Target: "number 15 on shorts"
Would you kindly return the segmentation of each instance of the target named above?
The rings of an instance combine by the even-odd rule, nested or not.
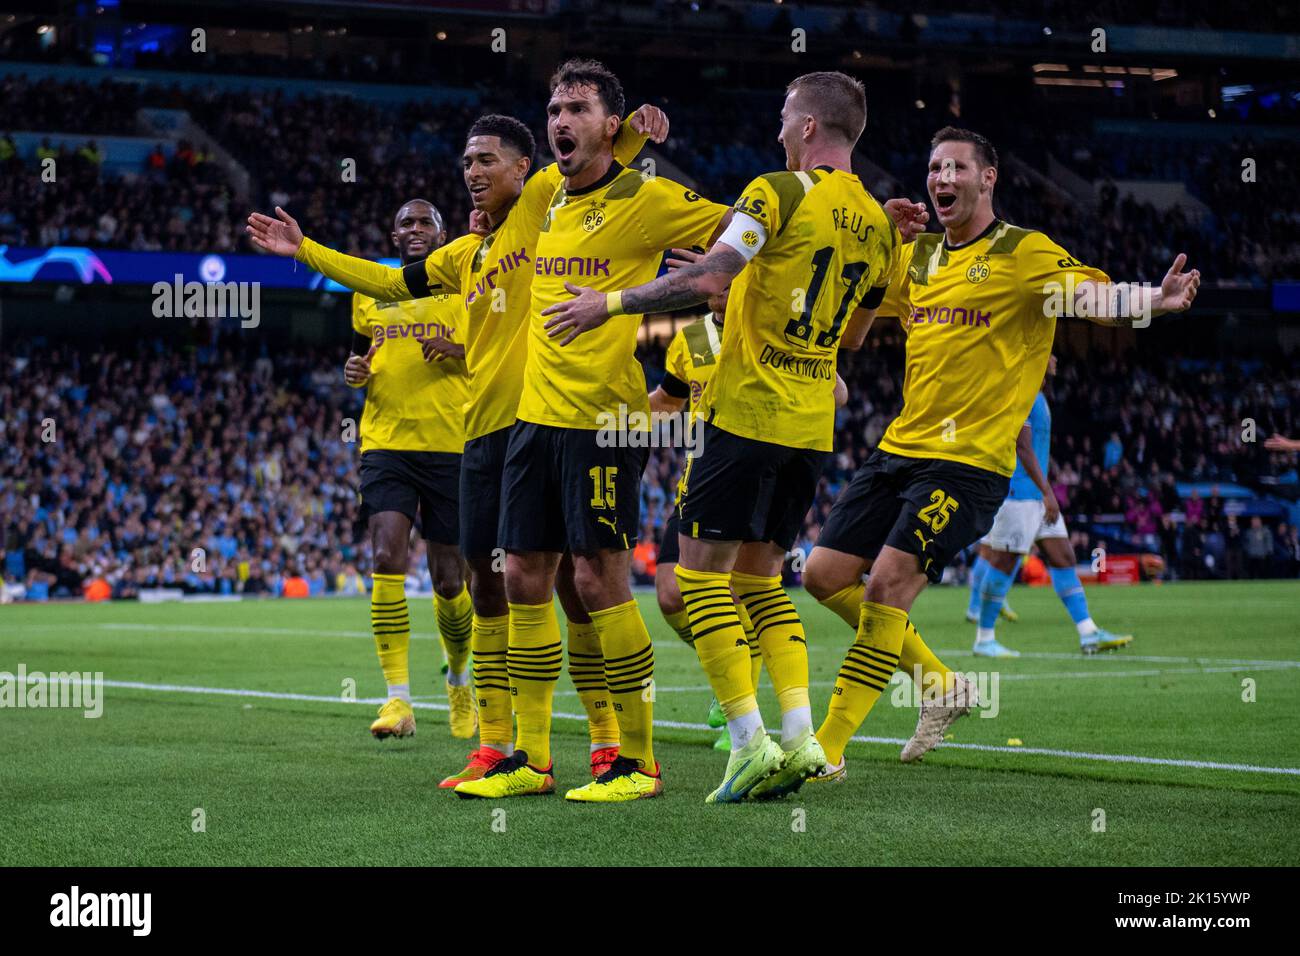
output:
[[[593,494],[590,504],[593,509],[612,510],[616,508],[616,479],[619,468],[615,466],[597,467],[590,468],[588,473],[593,482]]]

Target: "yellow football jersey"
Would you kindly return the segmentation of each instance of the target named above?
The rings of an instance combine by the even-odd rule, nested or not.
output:
[[[676,332],[667,350],[665,362],[666,371],[690,388],[689,402],[690,420],[694,421],[704,389],[716,369],[721,347],[721,327],[711,312],[703,318],[685,325]]]
[[[444,294],[413,301],[382,302],[356,292],[352,304],[353,331],[370,338],[375,346],[360,433],[362,450],[394,450],[462,453],[464,444],[464,406],[469,394],[466,362],[452,359],[425,363],[419,338],[443,337],[463,345],[464,313],[460,297]]]
[[[921,234],[913,244],[877,314],[899,316],[907,334],[903,408],[879,442],[880,449],[903,456],[957,461],[1006,476],[1012,475],[1016,464],[1015,441],[1043,381],[1054,338],[1055,319],[1043,305],[1053,283],[1109,282],[1105,272],[1080,264],[1046,235],[995,220],[978,238],[951,249],[941,234]]]
[[[667,249],[705,245],[728,210],[663,177],[648,178],[615,162],[606,176],[590,186],[572,193],[560,187],[553,197],[537,243],[529,320],[530,338],[518,419],[539,424],[593,430],[606,427],[624,406],[629,415],[649,415],[645,376],[634,354],[641,314],[620,314],[562,348],[559,338],[547,337],[542,309],[573,297],[565,288],[565,282],[613,293],[654,279]]]
[[[853,174],[821,166],[811,171],[768,173],[750,182],[735,209],[759,221],[767,232],[766,242],[732,284],[724,327],[723,350],[718,372],[703,395],[702,409],[712,423],[729,433],[791,447],[830,451],[833,447],[837,350],[845,325],[871,288],[886,287],[902,243],[890,217]]]
[[[462,294],[467,317],[465,339],[470,393],[465,409],[465,440],[472,440],[515,423],[519,401],[528,342],[527,331],[537,233],[564,178],[553,163],[531,175],[503,222],[489,236],[464,235],[434,251],[422,262],[395,269],[337,253],[305,238],[296,258],[343,284],[381,299],[395,301],[445,292]],[[632,162],[647,138],[631,129],[630,118],[624,122],[613,145],[616,162]]]

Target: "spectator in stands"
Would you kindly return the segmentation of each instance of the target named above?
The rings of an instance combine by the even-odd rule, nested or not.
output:
[[[1272,536],[1259,515],[1251,517],[1250,526],[1246,533],[1243,547],[1249,577],[1258,579],[1268,577],[1274,550],[1274,544]]]
[[[1274,554],[1277,576],[1285,578],[1295,578],[1300,570],[1300,537],[1295,526],[1282,522],[1276,530]]]
[[[162,143],[157,143],[146,157],[144,166],[145,170],[154,181],[162,181],[165,177],[167,162]]]
[[[105,158],[104,153],[95,140],[91,139],[84,144],[77,150],[76,156],[83,164],[85,169],[98,178]]]
[[[1231,515],[1226,518],[1224,535],[1225,541],[1225,563],[1224,574],[1228,579],[1233,580],[1241,579],[1244,575],[1243,548],[1244,544],[1242,531],[1235,515]]]
[[[1102,467],[1106,470],[1118,466],[1123,456],[1124,448],[1119,436],[1118,432],[1111,432],[1110,439],[1105,445],[1103,462]]]
[[[1184,578],[1191,580],[1200,580],[1206,576],[1206,554],[1203,530],[1199,521],[1193,521],[1189,520],[1185,526],[1182,538],[1182,574]]]

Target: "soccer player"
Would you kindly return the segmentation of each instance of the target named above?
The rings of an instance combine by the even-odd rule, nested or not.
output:
[[[829,762],[822,779],[842,779],[844,748],[882,692],[910,641],[910,658],[940,678],[943,697],[922,706],[916,734],[904,749],[903,760],[915,759],[936,745],[951,722],[969,710],[974,686],[961,681],[925,648],[908,616],[913,602],[928,582],[937,581],[951,557],[987,532],[1006,494],[1015,463],[1016,436],[1029,414],[1050,354],[1057,315],[1072,311],[1105,325],[1132,326],[1136,317],[1189,309],[1199,285],[1199,272],[1182,272],[1187,258],[1179,254],[1158,290],[1146,286],[1133,295],[1097,270],[1083,266],[1042,233],[1013,226],[996,218],[991,200],[998,176],[997,153],[987,139],[970,131],[945,126],[932,140],[927,185],[943,234],[922,234],[911,244],[882,313],[902,316],[907,333],[904,407],[836,503],[807,564],[804,583],[819,600],[849,622],[857,615],[857,636],[838,675],[826,719],[817,732]],[[864,595],[861,579],[870,570]]]
[[[1034,400],[1028,419],[1017,438],[1017,462],[1007,498],[997,512],[991,529],[983,542],[989,549],[988,565],[982,587],[982,604],[973,653],[980,657],[1017,657],[1019,653],[998,643],[994,629],[1003,601],[1020,564],[1032,544],[1037,543],[1048,566],[1054,589],[1077,627],[1082,654],[1088,655],[1116,649],[1132,643],[1132,636],[1114,634],[1099,628],[1090,616],[1087,599],[1077,573],[1075,558],[1058,502],[1045,474],[1050,456],[1051,415],[1045,395],[1040,391]],[[1047,376],[1055,375],[1056,356],[1049,356]]]
[[[976,551],[976,556],[969,575],[969,600],[965,616],[968,623],[979,623],[982,600],[982,585],[989,566],[990,548],[981,541]],[[1018,613],[1013,610],[1008,601],[1004,598],[999,616],[1013,624],[1019,620]],[[1015,574],[1013,570],[1012,577],[1014,582]]]
[[[658,796],[663,783],[653,751],[653,653],[647,629],[629,587],[632,545],[638,526],[639,486],[647,455],[649,410],[643,371],[634,354],[641,310],[634,310],[568,349],[544,332],[542,312],[566,298],[571,281],[590,282],[609,292],[654,276],[667,249],[707,244],[729,212],[673,182],[624,168],[614,157],[613,144],[624,95],[617,77],[597,61],[573,60],[561,65],[551,80],[547,136],[565,182],[552,199],[537,244],[529,325],[530,341],[516,425],[509,439],[503,490],[503,542],[507,550],[506,584],[510,607],[511,670],[518,673],[516,708],[519,733],[512,767],[493,778],[497,786],[486,797],[550,791],[554,786],[549,740],[557,632],[550,598],[562,552],[572,552],[577,590],[599,633],[606,681],[620,729],[621,753],[609,771],[592,783],[566,792],[566,799],[585,802],[623,802]]]
[[[469,394],[465,363],[459,359],[433,364],[425,363],[421,341],[430,337],[453,343],[464,334],[463,304],[457,296],[442,294],[418,301],[385,301],[356,293],[352,302],[353,351],[344,368],[348,385],[367,388],[361,427],[360,501],[371,539],[374,564],[371,609],[372,627],[389,699],[369,729],[377,739],[415,734],[409,682],[410,620],[405,591],[410,531],[417,522],[426,547],[428,565],[433,582],[435,614],[448,668],[446,680],[452,736],[473,737],[477,723],[468,665],[472,613],[458,541],[458,493],[465,428],[460,410]],[[397,211],[391,237],[404,264],[419,262],[444,243],[442,215],[430,202],[413,198]]]
[[[699,320],[686,325],[676,332],[667,350],[665,378],[649,396],[652,413],[679,414],[689,404],[688,428],[693,433],[698,424],[696,413],[703,391],[716,368],[721,348],[721,335],[730,288],[708,298],[709,313]],[[689,647],[694,641],[675,571],[679,556],[678,525],[676,503],[665,528],[661,548],[657,557],[655,585],[658,604],[666,622]],[[737,609],[749,649],[752,683],[757,694],[763,658],[758,639],[743,603],[737,603]],[[727,719],[715,697],[711,704],[707,720],[710,727],[724,728]],[[669,267],[700,260],[702,255],[691,250],[672,250],[677,259],[669,259]],[[835,398],[837,407],[844,406],[848,397],[847,386],[837,373]],[[730,734],[725,729],[715,742],[714,749],[730,751]]]
[[[700,262],[678,269],[650,283],[610,294],[574,287],[575,299],[549,309],[551,335],[586,344],[611,316],[681,308],[732,285],[720,362],[700,401],[702,448],[690,460],[679,491],[680,559],[676,571],[700,662],[726,715],[732,748],[722,783],[706,798],[711,804],[790,793],[825,765],[825,755],[812,729],[805,630],[779,578],[784,559],[813,500],[823,465],[833,446],[837,350],[845,343],[858,346],[888,283],[902,241],[890,217],[851,172],[852,151],[865,126],[866,106],[863,84],[841,73],[804,74],[789,85],[780,118],[788,171],[760,175],[747,186],[726,231]],[[731,596],[732,588],[749,613],[782,710],[780,746],[768,736],[755,698],[744,631]]]
[[[291,255],[348,287],[394,300],[422,298],[447,290],[462,293],[468,317],[465,356],[470,375],[470,397],[465,409],[466,444],[461,473],[461,546],[470,567],[474,616],[472,644],[481,740],[465,768],[439,785],[475,797],[472,786],[513,754],[511,677],[507,669],[508,613],[499,549],[500,488],[509,433],[514,423],[528,343],[527,324],[537,238],[551,199],[562,178],[554,164],[529,177],[536,142],[526,126],[512,117],[489,115],[479,118],[468,132],[462,170],[475,212],[489,234],[462,236],[421,262],[394,269],[337,253],[305,238],[294,219],[277,207],[277,219],[255,213],[249,217],[249,233],[257,246],[280,255]],[[618,732],[603,678],[599,639],[586,617],[569,622],[570,673],[590,721],[592,775],[602,774],[617,754]],[[669,125],[662,111],[647,104],[626,121],[616,139],[615,155],[629,163],[649,137],[662,143]],[[429,339],[425,347],[431,354],[449,348]],[[564,588],[560,592],[567,611],[580,602],[567,602]]]

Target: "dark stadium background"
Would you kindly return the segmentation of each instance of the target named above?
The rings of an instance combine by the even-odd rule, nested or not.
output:
[[[650,151],[659,172],[727,203],[753,174],[783,166],[775,121],[785,83],[803,71],[841,68],[866,82],[870,118],[854,160],[873,194],[922,198],[929,136],[948,122],[984,131],[1002,152],[997,211],[1019,225],[1044,229],[1081,260],[1123,279],[1158,280],[1179,250],[1206,279],[1192,313],[1126,333],[1063,320],[1058,332],[1052,475],[1082,562],[1095,550],[1161,556],[1142,570],[1162,578],[1298,577],[1296,455],[1265,451],[1265,436],[1300,434],[1300,182],[1292,172],[1300,135],[1300,7],[1282,3],[1241,7],[1211,2],[981,3],[564,2],[153,3],[48,1],[0,8],[0,571],[11,597],[128,596],[158,585],[206,593],[278,593],[287,577],[304,577],[311,593],[356,592],[369,568],[368,546],[354,535],[357,446],[341,440],[341,421],[359,417],[360,396],[341,382],[349,331],[347,294],[314,286],[309,271],[254,255],[241,230],[247,211],[283,204],[315,239],[360,255],[386,257],[392,211],[414,195],[434,200],[456,236],[469,212],[457,164],[466,125],[482,111],[521,116],[543,140],[546,76],[567,55],[595,55],[619,72],[630,104],[657,102],[672,118],[670,141]],[[844,361],[852,399],[839,416],[837,449],[799,546],[809,547],[836,494],[900,407],[903,343],[895,324],[879,321],[867,348]],[[153,281],[214,276],[263,280],[260,322],[154,317]],[[680,465],[675,454],[655,455],[643,486],[641,567],[654,556]],[[656,384],[676,316],[648,321],[641,350],[649,385]],[[57,182],[41,181],[43,157],[57,159]],[[342,159],[356,159],[356,183],[340,181]],[[208,555],[205,572],[191,570],[195,547]]]

